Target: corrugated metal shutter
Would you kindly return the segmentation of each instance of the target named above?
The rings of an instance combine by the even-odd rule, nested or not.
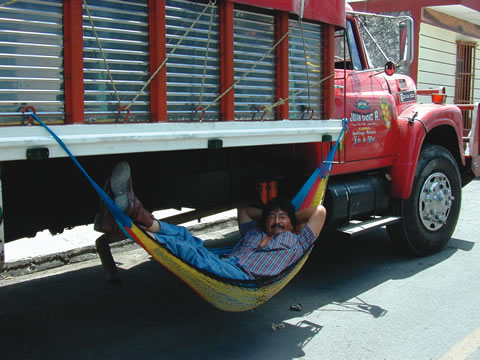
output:
[[[88,8],[93,20],[94,26],[100,40],[100,44],[108,63],[122,105],[128,105],[149,78],[148,4],[148,0],[125,1],[115,0],[97,0],[88,2]],[[85,103],[86,122],[105,121],[115,121],[119,107],[119,103],[115,94],[87,15],[85,8],[83,13]],[[149,87],[139,96],[134,105],[130,108],[131,114],[128,121],[149,121],[150,117],[149,94]]]
[[[273,15],[260,14],[238,9],[234,10],[234,59],[235,81],[239,79],[257,63],[276,43],[275,33],[274,19]],[[235,120],[251,120],[255,117],[258,121],[261,115],[256,112],[261,105],[271,105],[276,102],[276,64],[275,51],[272,51],[260,64],[241,81],[235,87]],[[275,119],[275,110],[267,114],[264,119]]]
[[[197,22],[195,22],[207,4],[198,3],[180,0],[167,0],[166,7],[167,55],[167,108],[169,121],[199,121],[201,113],[195,114],[196,109],[199,105],[208,106],[219,96],[220,71],[219,38],[219,22],[218,7],[214,6],[214,12],[212,17],[211,7],[207,9]],[[209,121],[219,120],[219,104],[208,107],[203,121]],[[173,54],[168,56],[182,38],[181,42]],[[190,30],[184,39],[183,36],[194,23],[192,30]],[[207,57],[207,63],[205,69],[205,61]],[[204,69],[207,70],[204,78]]]
[[[304,119],[309,119],[311,114],[305,111],[310,104],[314,111],[313,119],[322,119],[324,111],[323,108],[323,83],[318,83],[325,77],[323,61],[324,57],[323,50],[323,25],[319,24],[303,22],[303,38],[300,26],[297,20],[290,20],[289,25],[291,32],[289,39],[289,100],[289,117],[291,120]],[[304,42],[305,42],[306,57],[304,53]],[[305,58],[307,62],[307,69],[305,66]]]
[[[62,19],[62,4],[60,0],[51,1],[19,1],[0,7],[0,124],[20,123],[24,118],[17,114],[26,104],[34,106],[45,122],[64,122],[63,66],[62,49],[63,42]]]

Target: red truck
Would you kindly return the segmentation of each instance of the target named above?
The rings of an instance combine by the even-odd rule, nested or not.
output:
[[[53,234],[78,225],[92,223],[98,206],[98,197],[52,137],[27,114],[34,112],[55,131],[98,183],[103,183],[116,162],[127,159],[132,166],[136,192],[149,210],[188,207],[196,210],[171,222],[178,222],[231,208],[239,200],[257,195],[259,184],[275,183],[281,196],[293,196],[334,144],[346,118],[348,129],[335,157],[325,198],[328,226],[352,235],[386,225],[393,241],[406,251],[421,256],[442,250],[454,231],[459,214],[462,187],[479,175],[479,105],[447,105],[441,89],[417,89],[411,78],[394,70],[407,69],[414,54],[411,18],[391,18],[397,35],[396,58],[384,52],[386,66],[374,67],[366,41],[381,49],[382,39],[366,38],[359,25],[368,14],[355,13],[343,0],[222,0],[212,1],[162,0],[122,1],[114,0],[8,2],[0,6],[0,264],[3,264],[3,244],[48,228]],[[473,111],[473,121],[466,134],[461,111]],[[431,104],[417,103],[418,94],[433,94]]]

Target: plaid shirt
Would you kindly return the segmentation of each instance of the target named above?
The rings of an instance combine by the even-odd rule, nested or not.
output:
[[[242,238],[227,256],[234,256],[238,261],[237,266],[247,273],[251,278],[256,278],[273,276],[277,275],[286,268],[299,260],[310,247],[316,239],[314,234],[308,226],[304,226],[302,230],[297,234],[288,231],[284,233],[274,236],[265,247],[260,248],[260,244],[268,235],[259,228],[258,228],[255,221],[240,224],[240,231]]]

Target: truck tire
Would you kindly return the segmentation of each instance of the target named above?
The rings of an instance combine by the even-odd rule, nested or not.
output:
[[[422,149],[417,166],[411,196],[407,199],[394,199],[392,204],[394,214],[404,219],[400,222],[387,226],[388,233],[393,242],[408,253],[418,256],[426,256],[440,251],[447,243],[454,232],[459,215],[461,202],[461,183],[459,170],[456,162],[451,153],[441,146],[427,144]]]

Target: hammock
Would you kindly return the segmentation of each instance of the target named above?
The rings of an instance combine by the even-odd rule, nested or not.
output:
[[[117,223],[126,236],[144,248],[151,256],[183,281],[208,302],[219,309],[232,312],[248,311],[262,304],[281,290],[298,272],[306,261],[314,246],[309,249],[299,261],[284,270],[280,274],[273,277],[251,280],[234,280],[214,275],[185,262],[153,239],[144,231],[137,226],[129,217],[104,191],[89,175],[59,137],[43,122],[39,119],[35,113],[25,114],[30,115],[49,132],[89,181],[111,212]],[[323,198],[330,169],[337,146],[341,139],[346,126],[346,120],[344,120],[342,129],[336,144],[330,151],[325,161],[314,172],[292,201],[292,204],[296,210],[320,204]]]

